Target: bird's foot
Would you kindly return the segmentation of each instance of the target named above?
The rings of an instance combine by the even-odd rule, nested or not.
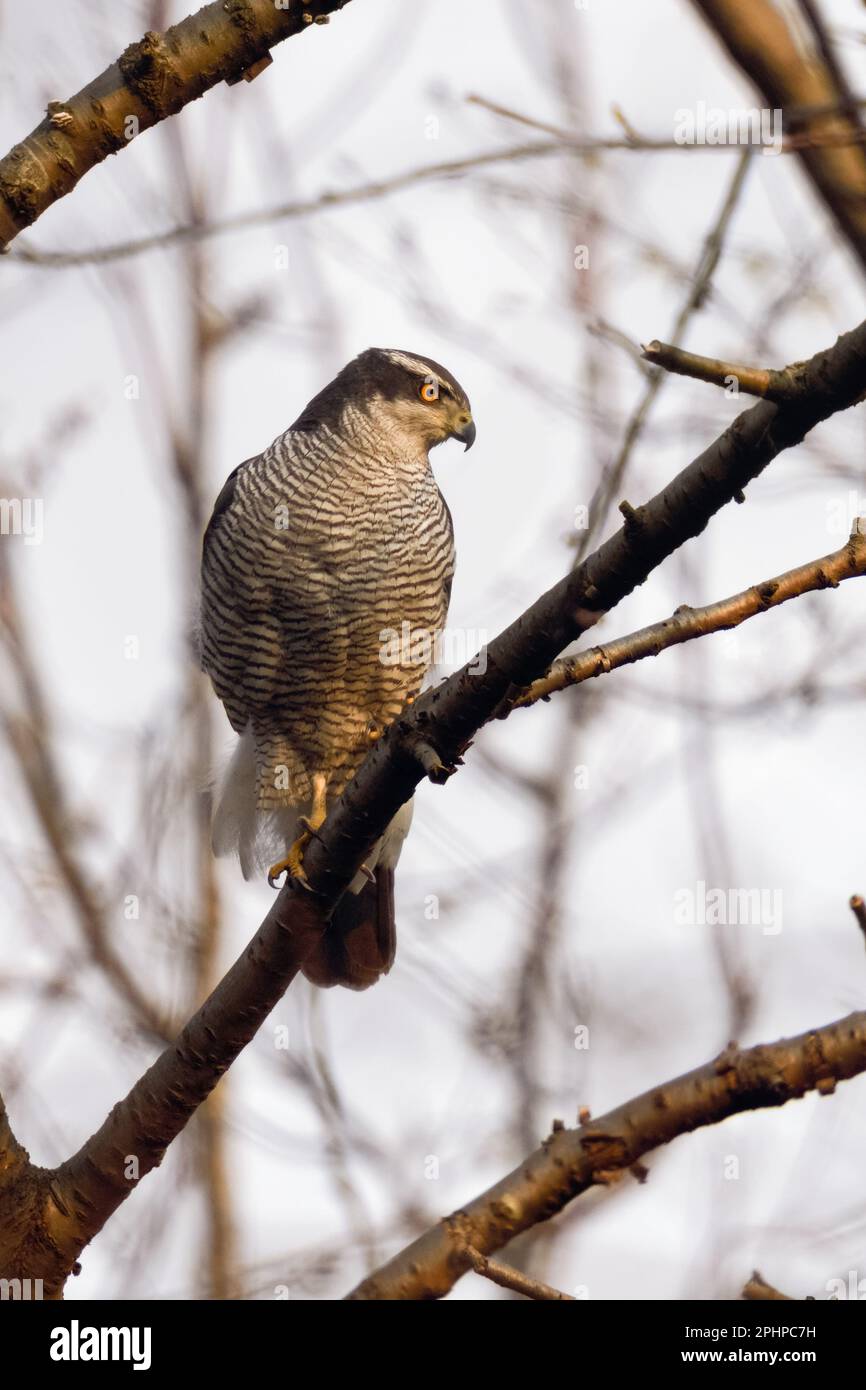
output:
[[[298,819],[300,833],[289,848],[285,858],[272,865],[268,872],[268,881],[271,887],[276,888],[280,877],[285,872],[290,880],[311,891],[303,864],[303,853],[312,838],[321,838],[318,834],[319,829],[324,822],[327,814],[326,779],[322,774],[318,773],[312,775],[313,792],[311,816],[300,815]]]
[[[306,873],[303,866],[303,852],[315,832],[305,817],[301,817],[300,821],[303,828],[300,834],[290,847],[286,856],[272,865],[268,871],[268,883],[273,888],[278,887],[278,881],[284,872],[288,878],[305,887],[309,887]]]

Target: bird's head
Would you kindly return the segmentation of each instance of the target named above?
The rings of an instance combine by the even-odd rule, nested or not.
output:
[[[371,348],[363,352],[346,366],[334,381],[310,404],[294,428],[314,428],[317,423],[329,423],[328,417],[350,405],[373,418],[378,429],[393,437],[400,446],[426,453],[431,448],[451,438],[459,440],[468,450],[475,441],[476,431],[467,395],[455,378],[441,365],[429,358],[399,350]]]
[[[380,396],[390,415],[402,430],[416,437],[428,449],[451,438],[459,440],[468,450],[475,441],[476,429],[467,395],[455,378],[443,367],[432,359],[395,349],[370,349],[358,359],[371,372],[373,392]]]

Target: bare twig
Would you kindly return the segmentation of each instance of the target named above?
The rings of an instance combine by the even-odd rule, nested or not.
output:
[[[646,361],[667,371],[723,387],[734,393],[742,392],[748,395],[779,402],[794,400],[802,389],[798,369],[800,364],[796,363],[781,370],[758,368],[733,363],[688,352],[674,345],[654,340],[642,348],[642,356]]]
[[[617,107],[615,113],[618,122],[626,132],[625,137],[576,137],[560,126],[542,121],[474,94],[466,99],[497,115],[568,142],[574,153],[591,154],[608,151],[679,152],[705,150],[736,150],[748,157],[761,152],[764,147],[758,142],[748,144],[691,142],[669,137],[653,137],[640,134]],[[844,147],[862,145],[866,139],[866,132],[858,129],[836,128],[819,132],[805,131],[788,134],[776,147],[780,154],[801,152],[805,150],[836,150]],[[839,115],[846,107],[838,100],[815,106],[796,108],[800,117]],[[866,104],[862,100],[854,105]]]
[[[696,638],[735,627],[747,620],[808,592],[837,587],[844,580],[866,574],[866,518],[855,523],[850,540],[837,551],[755,585],[733,596],[699,608],[681,606],[671,617],[620,638],[555,662],[547,674],[538,680],[500,712],[502,718],[508,709],[529,706],[557,691],[630,664]]]
[[[141,237],[131,238],[103,246],[61,251],[21,245],[6,253],[8,260],[51,269],[63,269],[90,264],[105,264],[191,241],[213,239],[277,221],[291,220],[383,198],[425,182],[456,177],[491,166],[522,162],[564,153],[578,155],[604,150],[658,149],[679,150],[729,149],[734,147],[707,145],[679,145],[672,141],[640,142],[617,139],[581,139],[559,131],[555,139],[528,143],[401,171],[385,179],[367,181],[352,188],[325,192],[309,199],[297,200],[205,222],[186,223]],[[816,147],[813,136],[791,137],[783,148],[793,150]],[[737,147],[736,153],[748,156],[756,147]],[[546,126],[527,120],[526,124]]]
[[[541,1301],[576,1301],[573,1297],[542,1282],[531,1278],[517,1270],[491,1260],[473,1247],[469,1245],[467,1252],[474,1271],[499,1286],[521,1294],[531,1299]]]
[[[20,246],[7,254],[9,259],[46,267],[59,269],[86,264],[105,264],[156,249],[162,249],[190,241],[210,239],[272,222],[298,218],[384,197],[430,180],[455,177],[482,167],[534,159],[571,150],[573,142],[556,140],[509,147],[472,156],[423,166],[416,166],[385,179],[365,182],[353,188],[325,192],[313,198],[288,202],[222,219],[188,223],[151,235],[78,251],[52,251]]]

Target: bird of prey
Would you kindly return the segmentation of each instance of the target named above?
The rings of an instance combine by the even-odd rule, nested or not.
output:
[[[433,360],[409,352],[372,348],[356,357],[307,405],[293,425],[261,454],[238,465],[221,490],[203,539],[199,633],[201,661],[239,738],[217,798],[212,834],[215,854],[238,853],[245,878],[271,863],[270,882],[285,872],[303,882],[303,849],[379,734],[418,693],[445,623],[455,563],[452,517],[430,469],[429,449],[452,437],[471,447],[476,432],[467,395],[451,373]],[[395,950],[393,872],[411,817],[411,802],[397,814],[335,910],[330,926],[303,972],[316,984],[366,988],[392,967]]]

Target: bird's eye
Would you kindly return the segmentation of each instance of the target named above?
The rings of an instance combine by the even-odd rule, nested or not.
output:
[[[429,403],[435,401],[439,395],[439,390],[438,383],[432,380],[427,380],[421,385],[419,393],[422,400]]]

